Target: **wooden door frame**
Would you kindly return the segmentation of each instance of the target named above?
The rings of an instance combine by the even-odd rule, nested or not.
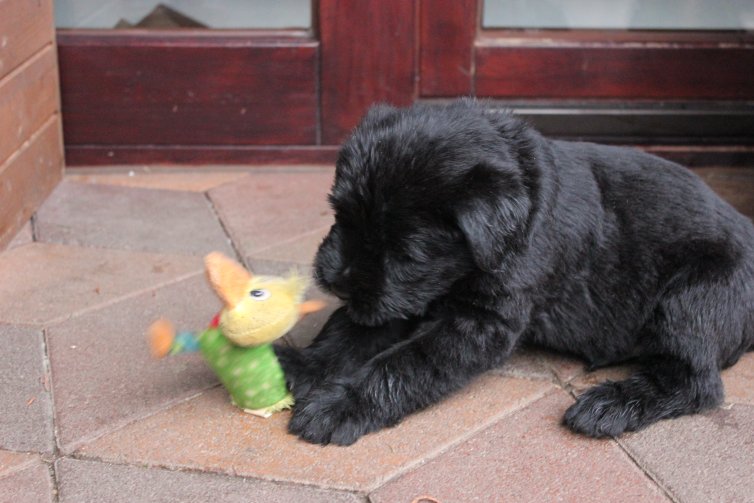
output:
[[[634,144],[688,164],[716,162],[728,164],[754,164],[754,34],[750,32],[680,32],[595,30],[510,30],[482,28],[482,0],[420,0],[422,4],[420,37],[421,99],[446,99],[463,93],[487,99],[491,107],[511,108],[528,119],[545,133],[560,138]],[[719,69],[714,75],[709,68]]]
[[[187,163],[285,163],[292,164],[333,162],[339,144],[371,103],[383,101],[403,106],[418,100],[444,100],[461,94],[488,98],[491,107],[509,107],[524,115],[548,135],[641,145],[685,162],[708,161],[710,156],[725,163],[754,161],[754,72],[740,71],[741,65],[754,69],[754,36],[750,33],[665,33],[661,32],[481,30],[481,0],[314,0],[311,30],[238,30],[233,32],[197,30],[58,30],[68,164]],[[274,62],[274,87],[257,83],[253,90],[264,112],[254,126],[230,112],[217,113],[213,103],[197,104],[187,98],[173,97],[171,105],[194,116],[184,123],[173,121],[168,109],[162,117],[147,116],[139,131],[128,131],[146,104],[129,96],[130,77],[141,68],[139,60],[127,54],[136,50],[155,59],[168,48],[184,66],[171,59],[172,69],[190,77],[197,68],[210,68],[219,51],[237,54],[236,67],[218,67],[219,76],[197,75],[197,81],[215,83],[214,92],[241,96],[231,81],[238,71],[251,81],[250,70],[239,70],[247,61]],[[735,59],[739,70],[727,67],[714,76],[697,68],[699,58],[708,66]],[[207,139],[179,128],[196,128],[202,113],[206,115]],[[109,64],[121,68],[120,80],[108,81]],[[158,76],[152,99],[159,102],[160,80],[169,81],[169,76]],[[88,67],[94,77],[83,84],[76,79]],[[289,115],[284,108],[293,101],[300,104]],[[265,105],[279,103],[280,113]],[[632,81],[618,77],[634,74]]]
[[[316,145],[318,136],[317,72],[319,43],[307,30],[274,31],[252,30],[211,32],[203,30],[57,30],[62,90],[62,103],[68,165],[155,163],[268,163],[284,157],[297,164],[325,161],[332,155],[310,147]],[[202,89],[182,89],[183,95],[175,96],[176,77],[197,80]],[[269,72],[262,78],[254,78],[247,62],[267,65]],[[151,80],[139,81],[138,77],[151,66],[170,64],[168,71],[157,68]],[[203,140],[195,124],[205,119]],[[228,106],[221,116],[215,112],[226,100]],[[243,102],[243,93],[253,98],[252,104]],[[284,113],[274,108],[284,103],[287,108]],[[242,89],[233,82],[239,80],[247,85]],[[145,132],[153,136],[151,141],[145,139]]]
[[[163,163],[313,164],[334,162],[340,142],[371,103],[381,101],[407,105],[416,98],[416,4],[403,0],[359,1],[319,0],[313,2],[313,23],[311,30],[241,30],[231,31],[183,30],[58,30],[67,162],[72,165]],[[292,118],[284,108],[274,118],[279,121],[278,128],[293,131],[307,130],[312,133],[305,138],[266,137],[229,137],[224,144],[195,141],[171,144],[165,140],[177,136],[160,133],[171,127],[170,114],[165,110],[161,116],[145,116],[148,124],[134,125],[134,114],[147,108],[142,100],[130,98],[133,78],[141,69],[139,58],[129,58],[128,52],[139,50],[148,57],[156,57],[168,48],[178,55],[183,64],[172,61],[173,70],[186,75],[211,63],[213,53],[207,50],[243,51],[243,57],[275,61],[278,84],[272,87],[259,86],[255,91],[267,95],[266,99],[286,103],[285,86],[299,84],[303,78],[310,84],[309,106],[305,112]],[[143,83],[153,94],[152,99],[198,115],[208,111],[185,99],[171,102],[159,93],[167,93],[159,80],[168,78],[158,73],[154,82]],[[307,73],[278,59],[305,51],[304,58],[309,65]],[[259,135],[270,128],[271,114],[256,124]],[[205,125],[210,131],[225,127],[219,117]],[[156,139],[149,143],[140,142],[145,127]],[[240,131],[245,121],[233,115],[228,118]],[[362,43],[358,52],[354,48],[355,25]],[[218,93],[227,91],[227,84],[217,84],[213,90]],[[229,81],[236,70],[223,68]],[[216,83],[225,77],[221,75],[210,79]],[[87,80],[78,77],[87,74],[92,77]]]

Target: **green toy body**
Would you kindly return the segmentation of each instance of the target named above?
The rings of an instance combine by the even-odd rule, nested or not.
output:
[[[272,342],[284,336],[302,316],[322,309],[326,303],[316,300],[302,301],[308,282],[294,272],[286,278],[265,275],[254,276],[236,261],[214,251],[205,257],[205,266],[209,283],[225,306],[214,318],[207,329],[200,333],[184,332],[177,333],[173,324],[167,319],[159,319],[151,324],[148,331],[150,350],[154,357],[161,358],[169,354],[199,351],[228,391],[234,404],[246,412],[264,417],[293,406],[294,400],[288,389],[283,370],[273,350]]]
[[[259,411],[261,416],[267,412],[272,413],[292,406],[293,398],[288,390],[282,369],[270,343],[249,347],[241,347],[234,344],[225,337],[219,327],[210,327],[198,336],[199,348],[205,359],[217,375],[224,386],[228,391],[234,404],[249,412]]]

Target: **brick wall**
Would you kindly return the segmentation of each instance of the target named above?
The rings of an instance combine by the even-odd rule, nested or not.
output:
[[[61,179],[63,166],[62,134],[61,130],[57,64],[52,7],[52,0],[0,0],[0,250],[4,248]]]

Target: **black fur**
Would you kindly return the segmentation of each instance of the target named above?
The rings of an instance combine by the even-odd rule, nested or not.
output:
[[[350,444],[364,434],[393,424],[465,385],[473,377],[504,362],[517,345],[528,342],[579,355],[594,367],[635,358],[643,367],[626,381],[604,383],[585,392],[565,413],[565,424],[590,436],[615,436],[662,419],[696,412],[719,404],[723,396],[720,369],[733,364],[754,342],[754,227],[685,168],[637,150],[548,140],[510,114],[487,114],[474,101],[462,100],[446,106],[416,105],[405,110],[380,105],[372,109],[342,148],[330,197],[336,221],[320,248],[315,263],[318,284],[345,300],[310,347],[300,351],[280,348],[278,352],[297,401],[289,430],[312,443]]]

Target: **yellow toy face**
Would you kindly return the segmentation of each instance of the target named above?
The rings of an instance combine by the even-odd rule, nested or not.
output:
[[[256,345],[272,341],[280,337],[293,327],[299,316],[298,306],[303,290],[301,280],[295,277],[286,279],[266,276],[256,276],[247,284],[245,296],[233,307],[227,306],[221,314],[220,325],[225,336],[237,344],[243,346]]]
[[[306,288],[306,281],[295,275],[285,278],[269,276],[253,276],[235,261],[219,253],[213,253],[204,258],[208,278],[213,288],[226,306],[220,317],[220,326],[225,336],[236,344],[243,346],[259,345],[276,339],[284,335],[298,321],[299,311],[299,304]]]

